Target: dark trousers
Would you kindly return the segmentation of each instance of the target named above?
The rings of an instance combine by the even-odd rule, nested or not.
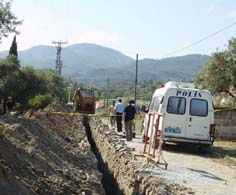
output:
[[[118,113],[117,111],[116,116],[117,114],[116,118],[117,126],[117,130],[118,132],[122,132],[122,113]]]
[[[126,135],[126,140],[128,141],[132,141],[133,133],[132,129],[133,131],[133,124],[134,124],[133,120],[129,120],[131,121],[125,121],[125,125]]]

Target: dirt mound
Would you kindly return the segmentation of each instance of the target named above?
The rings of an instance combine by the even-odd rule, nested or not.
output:
[[[23,118],[9,115],[0,118],[0,185],[1,193],[6,194],[94,194],[105,194],[101,184],[101,176],[97,169],[97,162],[95,157],[91,150],[82,122],[82,119],[76,116],[64,115],[58,115],[40,110],[30,115],[30,118]]]
[[[51,103],[44,109],[45,111],[56,112],[70,112],[72,111],[72,107],[63,105],[61,102],[56,99],[54,99],[52,103]]]

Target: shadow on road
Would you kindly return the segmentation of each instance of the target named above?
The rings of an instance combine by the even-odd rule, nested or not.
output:
[[[225,180],[208,172],[206,171],[194,169],[188,168],[190,170],[196,172],[198,172],[201,176],[216,180],[221,181],[225,181]]]
[[[209,158],[214,158],[218,159],[227,158],[227,157],[232,159],[235,160],[235,166],[236,164],[236,149],[233,147],[216,146],[212,145],[214,146],[208,148],[202,147],[198,145],[190,144],[168,144],[170,143],[163,145],[163,150],[165,150],[171,152],[184,154],[191,155],[195,155],[204,157]]]

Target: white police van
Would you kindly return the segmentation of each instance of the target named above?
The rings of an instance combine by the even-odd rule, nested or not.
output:
[[[160,88],[155,91],[152,98],[149,108],[148,112],[145,117],[143,124],[143,136],[145,137],[147,129],[146,128],[148,121],[148,116],[150,116],[150,113],[161,113],[165,115],[162,121],[161,119],[164,136],[164,142],[176,142],[195,143],[207,145],[212,145],[214,140],[214,133],[215,129],[214,120],[213,99],[209,91],[196,89],[194,88],[193,84],[189,83],[178,82],[170,81]],[[153,119],[153,128],[155,127],[155,123],[157,115]],[[149,137],[154,135],[150,135],[150,126],[148,136]]]

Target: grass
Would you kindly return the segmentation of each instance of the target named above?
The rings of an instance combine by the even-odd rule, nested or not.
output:
[[[146,113],[141,113],[137,115],[136,114],[135,123],[136,133],[137,135],[141,135],[143,133],[141,132],[142,126],[142,121],[144,120],[145,114]]]
[[[224,163],[227,163],[225,164],[236,166],[236,142],[230,141],[215,141],[214,144],[215,145],[211,148],[210,153],[212,156],[218,159]]]

